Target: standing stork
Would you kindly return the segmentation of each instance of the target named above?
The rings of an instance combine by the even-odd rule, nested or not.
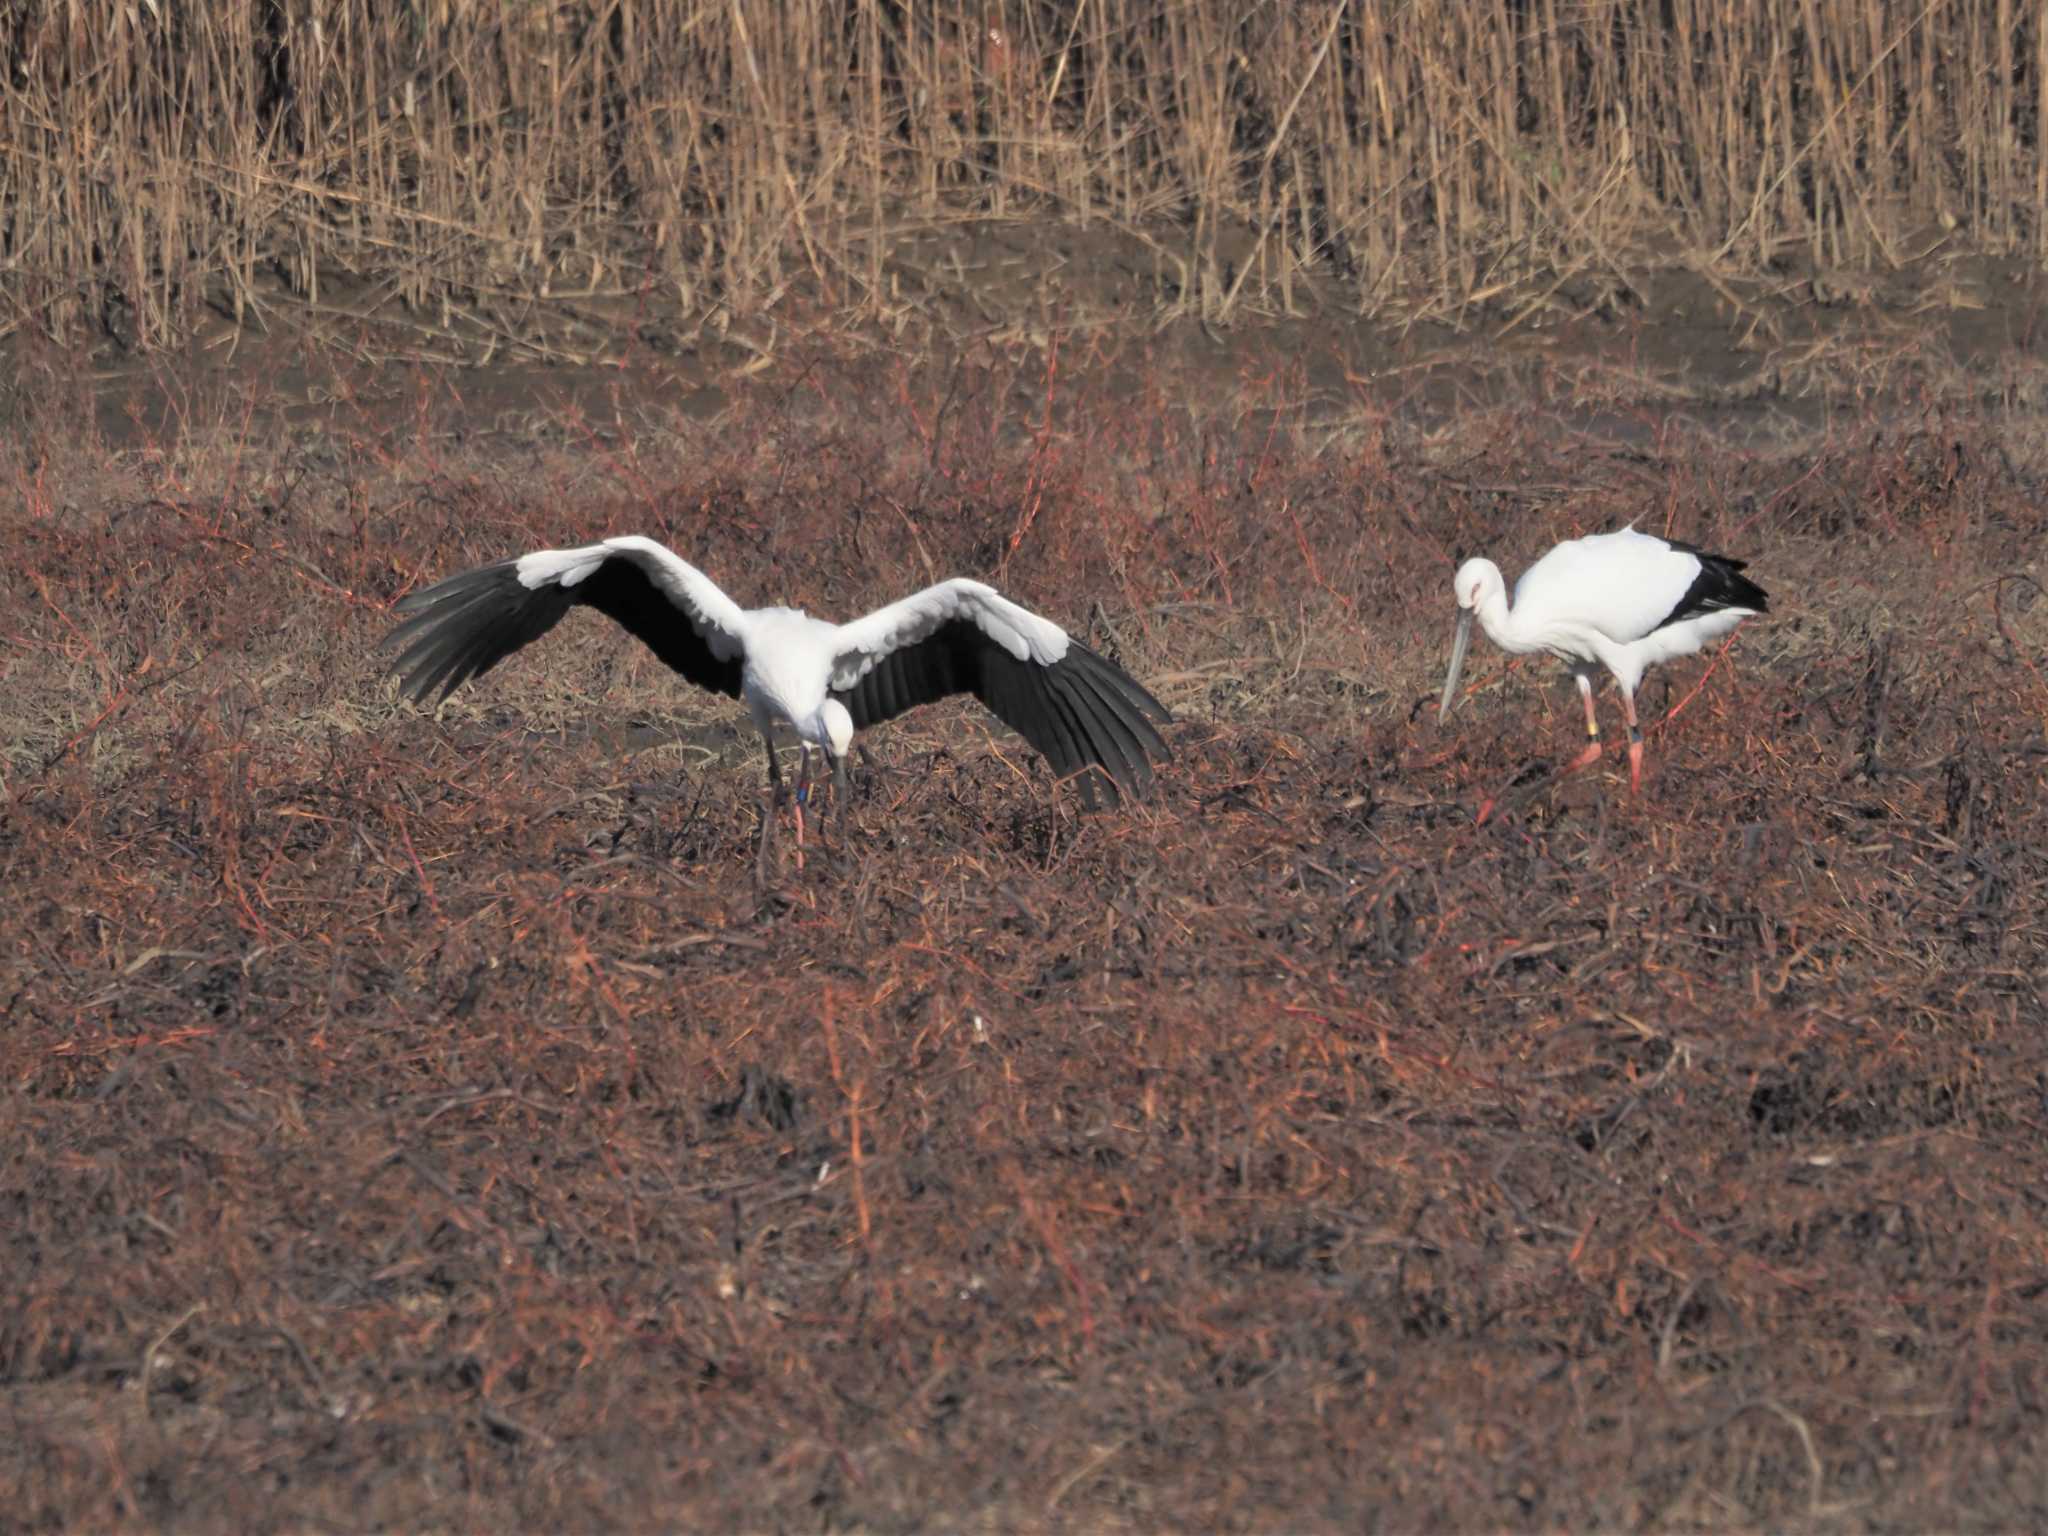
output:
[[[1110,801],[1150,784],[1153,760],[1170,756],[1156,727],[1171,716],[1137,681],[1050,621],[969,578],[945,580],[847,624],[834,624],[784,606],[743,609],[703,573],[648,537],[624,536],[577,548],[538,550],[464,572],[401,600],[397,611],[411,615],[385,642],[404,647],[394,663],[404,692],[421,703],[438,688],[441,698],[547,632],[578,603],[611,617],[692,684],[744,701],[767,749],[771,796],[757,857],[763,880],[781,779],[770,729],[778,721],[794,729],[801,743],[800,780],[808,777],[810,750],[819,747],[831,765],[839,797],[846,795],[844,758],[855,731],[952,694],[971,693],[1042,755],[1059,777],[1077,776],[1084,804],[1095,806],[1097,773]]]
[[[1440,722],[1451,712],[1475,617],[1496,646],[1513,653],[1549,652],[1568,663],[1584,702],[1589,745],[1568,767],[1575,770],[1597,761],[1602,750],[1591,685],[1595,666],[1605,666],[1618,684],[1627,721],[1632,789],[1640,790],[1643,747],[1633,694],[1649,665],[1698,651],[1708,642],[1730,632],[1748,615],[1767,613],[1767,593],[1741,573],[1746,563],[1630,529],[1560,542],[1525,571],[1517,583],[1511,609],[1500,569],[1488,558],[1466,560],[1453,578],[1459,616],[1439,713]]]

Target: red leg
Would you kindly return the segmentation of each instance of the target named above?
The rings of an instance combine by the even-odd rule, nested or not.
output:
[[[800,745],[799,767],[795,792],[792,797],[795,826],[795,865],[800,872],[804,868],[804,805],[811,788],[811,748],[807,742]]]
[[[1584,703],[1589,743],[1582,753],[1569,764],[1566,771],[1573,771],[1590,766],[1599,760],[1602,750],[1591,681],[1584,673],[1574,673],[1575,679]]]

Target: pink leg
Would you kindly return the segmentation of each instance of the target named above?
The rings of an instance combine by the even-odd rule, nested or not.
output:
[[[1585,708],[1589,745],[1568,766],[1566,771],[1573,771],[1590,766],[1599,760],[1602,750],[1591,682],[1587,675],[1581,672],[1574,674]]]
[[[795,828],[796,862],[800,872],[803,868],[804,822],[804,804],[811,787],[811,750],[809,744],[800,744],[799,765],[796,788],[793,797]]]

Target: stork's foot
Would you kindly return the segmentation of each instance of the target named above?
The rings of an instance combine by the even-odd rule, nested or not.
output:
[[[1564,772],[1572,772],[1595,765],[1600,760],[1603,750],[1602,745],[1596,738],[1576,757],[1566,767]]]
[[[1642,763],[1644,751],[1643,736],[1638,720],[1632,693],[1624,690],[1623,699],[1628,731],[1628,753],[1630,765],[1632,792],[1639,793],[1641,789]]]

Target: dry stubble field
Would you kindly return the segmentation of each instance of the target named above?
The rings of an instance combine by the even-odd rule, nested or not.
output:
[[[17,395],[5,455],[0,958],[0,1485],[18,1527],[1089,1529],[2026,1526],[2048,1522],[2048,1043],[2041,1006],[2048,826],[2041,436],[2022,422],[1935,413],[1846,421],[1772,448],[1646,418],[1620,443],[1540,409],[1466,411],[1425,430],[1369,407],[1314,428],[1289,410],[1290,377],[1256,370],[1214,415],[1169,408],[1143,368],[1124,394],[991,355],[927,367],[816,355],[758,380],[708,423],[643,404],[485,425],[423,375],[414,409],[366,408],[286,431],[225,396],[125,445],[82,440],[78,399]],[[855,611],[937,573],[992,573],[1146,677],[1177,712],[1176,759],[1147,804],[1090,818],[972,709],[935,710],[877,731],[850,822],[763,895],[750,880],[761,768],[736,708],[692,696],[584,615],[433,715],[398,705],[372,650],[403,590],[501,552],[630,529],[666,538],[746,599]],[[1576,699],[1555,668],[1482,653],[1448,729],[1426,707],[1448,639],[1454,557],[1486,549],[1513,572],[1555,538],[1633,520],[1751,558],[1777,609],[1727,650],[1652,674],[1649,794],[1615,770],[1548,781],[1577,738]]]

